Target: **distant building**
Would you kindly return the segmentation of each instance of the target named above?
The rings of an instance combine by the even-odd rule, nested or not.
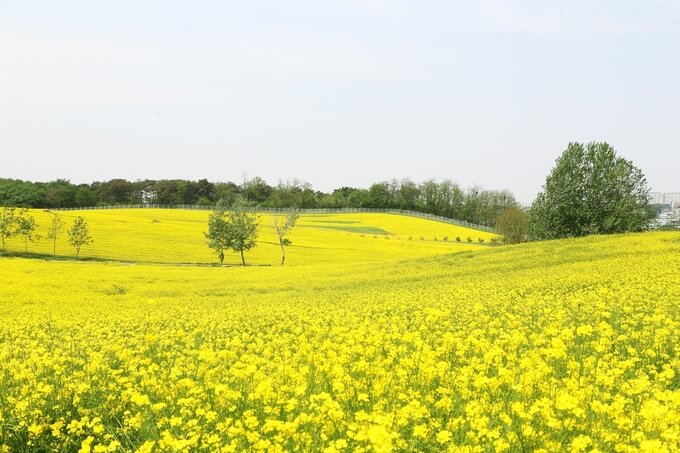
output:
[[[663,228],[677,226],[680,230],[680,192],[665,193],[659,192],[649,192],[649,203],[656,206],[658,210],[658,214],[655,220],[650,223],[650,228]]]
[[[664,193],[660,192],[650,192],[649,195],[649,203],[652,204],[663,204]]]
[[[662,203],[665,204],[672,204],[677,201],[680,201],[680,192],[676,192],[672,193],[664,193],[663,195],[663,199]]]

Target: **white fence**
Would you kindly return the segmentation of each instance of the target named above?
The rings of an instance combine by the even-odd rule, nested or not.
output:
[[[441,222],[492,233],[498,233],[495,229],[487,226],[475,224],[468,222],[416,211],[396,209],[362,208],[310,208],[308,209],[297,209],[302,214],[323,214],[346,213],[384,213],[417,217]],[[102,209],[173,209],[196,210],[212,210],[214,206],[190,205],[137,204],[132,204],[128,205],[100,206],[93,207],[63,208],[51,209],[57,211],[97,210]],[[290,208],[253,207],[255,208],[249,208],[252,212],[269,213],[278,213],[289,212]]]

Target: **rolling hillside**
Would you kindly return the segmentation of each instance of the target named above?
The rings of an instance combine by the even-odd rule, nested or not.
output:
[[[429,256],[477,247],[481,237],[487,245],[494,235],[489,233],[430,220],[400,215],[372,214],[336,214],[302,215],[297,225],[288,236],[293,241],[287,252],[289,265],[324,263],[381,261],[402,257]],[[161,263],[216,263],[215,256],[207,246],[203,233],[207,228],[208,211],[148,209],[113,209],[59,212],[68,227],[77,215],[87,219],[94,244],[82,248],[81,257],[129,261]],[[257,247],[246,254],[248,262],[254,264],[275,264],[280,260],[278,243],[272,224],[272,215],[260,216],[260,234]],[[29,252],[52,254],[52,244],[46,238],[50,215],[38,209],[30,213],[35,216],[39,226],[37,232],[44,238],[28,245]],[[72,256],[74,252],[67,242],[64,230],[57,244],[57,255]],[[22,252],[26,247],[20,236],[7,241],[9,252]],[[227,256],[225,263],[239,264],[239,258],[235,254]],[[470,245],[466,241],[468,236],[474,241]],[[455,241],[456,237],[461,239],[460,244]]]
[[[395,216],[305,217],[296,231],[290,266],[220,268],[152,264],[152,256],[171,247],[174,262],[207,260],[200,238],[182,243],[178,238],[201,233],[206,213],[128,212],[86,212],[104,257],[133,256],[138,263],[40,260],[0,257],[0,451],[336,451],[674,451],[680,441],[680,297],[675,284],[680,278],[680,234],[650,233],[575,239],[496,247],[404,238],[408,235],[460,234],[446,226]],[[275,262],[277,254],[262,245],[253,262]]]

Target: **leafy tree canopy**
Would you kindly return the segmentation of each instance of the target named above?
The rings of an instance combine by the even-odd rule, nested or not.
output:
[[[617,155],[613,147],[603,142],[592,142],[587,144],[571,143],[557,160],[555,166],[547,177],[544,188],[532,205],[530,213],[529,232],[530,239],[544,239],[581,236],[592,234],[603,234],[642,230],[646,228],[653,215],[648,202],[649,191],[644,174],[629,161]]]

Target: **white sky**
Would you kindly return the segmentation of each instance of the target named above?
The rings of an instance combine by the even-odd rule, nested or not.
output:
[[[521,202],[530,204],[557,157],[571,141],[606,140],[643,170],[653,191],[680,191],[680,1],[449,1],[405,2],[384,0],[232,2],[204,1],[33,1],[0,2],[0,177],[34,180],[68,179],[78,183],[120,177],[130,179],[180,178],[241,181],[244,172],[271,182],[298,176],[325,192],[344,185],[363,187],[388,178],[450,178],[467,187],[473,184],[513,191]]]

